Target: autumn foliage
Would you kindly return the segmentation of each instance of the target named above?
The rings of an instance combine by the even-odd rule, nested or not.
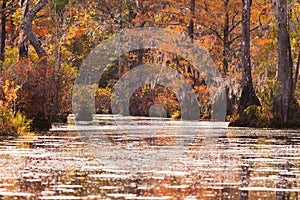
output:
[[[209,52],[220,72],[226,85],[227,99],[227,120],[236,121],[239,117],[239,106],[241,94],[242,72],[242,9],[242,0],[207,0],[199,1],[183,0],[179,1],[171,0],[127,0],[115,1],[45,0],[35,1],[31,0],[18,2],[9,0],[0,2],[2,6],[0,55],[1,88],[16,86],[14,104],[2,94],[1,101],[2,108],[12,109],[15,117],[17,112],[21,113],[33,120],[33,127],[48,129],[53,122],[64,122],[71,111],[72,88],[78,70],[89,52],[101,42],[118,34],[122,29],[139,28],[150,26],[160,27],[183,33],[190,36]],[[243,113],[261,117],[265,122],[262,126],[271,126],[274,118],[279,114],[274,112],[273,105],[281,86],[278,82],[278,45],[277,7],[272,1],[252,0],[250,24],[250,53],[253,90],[259,99],[261,106],[242,109]],[[119,60],[115,60],[107,69],[99,81],[99,89],[95,91],[96,107],[97,113],[111,113],[110,103],[112,91],[120,77],[138,65],[149,63],[156,63],[171,67],[180,73],[192,87],[197,97],[202,120],[210,119],[211,106],[208,89],[201,73],[187,61],[176,55],[161,49],[140,49],[120,56]],[[132,94],[130,112],[134,115],[147,115],[152,104],[160,104],[166,109],[168,117],[180,117],[180,106],[173,92],[161,86],[151,87],[147,85],[142,85],[137,87],[136,91]],[[287,1],[288,23],[287,27],[290,43],[291,67],[293,83],[291,100],[293,105],[289,112],[295,114],[287,116],[296,120],[300,118],[298,109],[300,96],[299,83],[299,43],[300,29],[299,25],[300,5],[297,0]]]

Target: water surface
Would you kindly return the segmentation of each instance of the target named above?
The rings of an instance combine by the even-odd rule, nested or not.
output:
[[[134,124],[125,117],[117,120],[111,116],[97,115],[93,123],[56,127],[50,132],[45,135],[28,136],[17,138],[0,138],[0,199],[277,199],[298,199],[300,190],[300,130],[275,130],[224,128],[224,124],[211,124],[207,123],[171,121],[167,119],[133,118]]]

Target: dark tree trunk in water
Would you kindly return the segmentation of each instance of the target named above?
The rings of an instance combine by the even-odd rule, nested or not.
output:
[[[255,93],[252,82],[251,70],[250,49],[250,18],[251,0],[242,0],[243,4],[242,19],[242,69],[242,91],[240,100],[239,105],[239,112],[242,116],[243,115],[244,109],[252,105],[261,106],[260,102]]]
[[[277,17],[278,31],[277,35],[278,43],[278,80],[280,85],[280,89],[278,94],[275,100],[274,109],[274,113],[281,124],[282,123],[286,123],[291,113],[291,108],[293,101],[293,88],[292,65],[293,67],[292,59],[290,41],[288,29],[288,24],[287,19],[288,21],[287,10],[287,0],[277,0],[276,8],[277,12],[276,19]]]
[[[1,24],[2,29],[1,34],[1,41],[0,56],[0,60],[3,61],[4,61],[5,46],[6,34],[6,13],[4,12],[2,13]],[[6,7],[7,0],[3,0],[2,7],[2,9],[5,9]],[[0,64],[0,73],[2,70],[2,64]]]

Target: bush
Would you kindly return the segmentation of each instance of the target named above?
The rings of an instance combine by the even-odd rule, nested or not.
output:
[[[0,79],[1,86],[0,91],[0,135],[13,135],[15,136],[20,135],[24,135],[28,133],[29,133],[31,121],[26,119],[25,115],[24,117],[20,112],[15,112],[13,108],[15,107],[15,102],[17,98],[16,91],[17,93],[18,87],[14,87],[14,83],[7,80],[3,83]]]
[[[36,130],[48,130],[51,126],[51,122],[65,122],[67,116],[71,111],[71,104],[72,86],[76,71],[69,66],[62,64],[60,68],[56,69],[55,65],[53,60],[49,59],[47,63],[42,63],[38,61],[23,60],[14,64],[4,66],[4,70],[2,73],[2,77],[21,86],[17,91],[18,100],[15,103],[15,109],[25,114],[27,118],[32,119],[32,128]]]
[[[96,113],[99,114],[111,114],[111,101],[112,89],[108,87],[104,87],[106,88],[98,88],[95,101],[96,107]]]
[[[264,109],[264,107],[253,105],[251,105],[244,110],[243,116],[237,115],[231,117],[230,120],[230,126],[234,126],[251,127],[259,127],[263,128],[270,127],[272,126],[273,114],[267,110]]]
[[[248,107],[244,110],[244,111],[248,120],[249,126],[264,127],[269,127],[273,118],[273,114],[262,107],[260,106],[253,105]]]
[[[15,114],[9,109],[0,106],[1,107],[0,110],[0,135],[10,135],[15,136],[24,135],[28,134],[30,130],[31,120],[27,120],[26,117],[19,112],[18,112]]]

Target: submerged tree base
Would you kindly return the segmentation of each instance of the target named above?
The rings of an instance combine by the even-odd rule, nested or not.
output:
[[[265,128],[293,128],[300,129],[300,110],[298,109],[288,121],[284,123],[277,117],[275,116],[271,113],[270,112],[266,112],[261,106],[250,106],[244,110],[244,114],[241,118],[241,116],[236,117],[235,119],[230,122],[229,126],[242,127],[246,127]]]

